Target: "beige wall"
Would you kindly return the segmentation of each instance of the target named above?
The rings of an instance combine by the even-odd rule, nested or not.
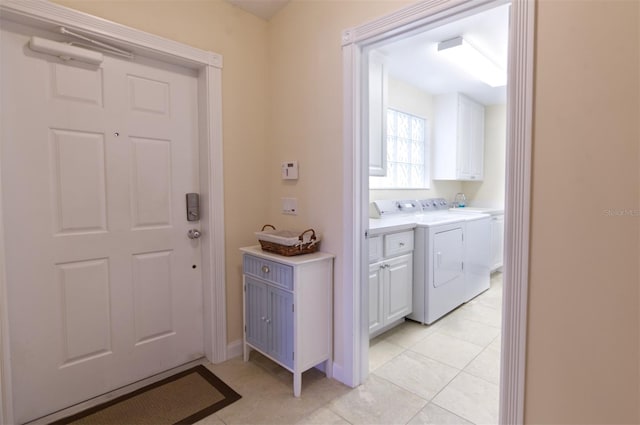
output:
[[[640,178],[639,140],[640,105],[639,31],[640,1],[543,1],[538,4],[536,50],[530,281],[525,415],[527,423],[639,423],[639,277]],[[607,209],[636,212],[614,217],[606,215]]]
[[[640,211],[640,187],[638,53],[639,2],[633,1],[540,1],[537,28],[530,283],[525,414],[527,423],[639,423],[639,296],[640,220],[637,215],[606,216],[604,209]],[[79,9],[224,55],[223,85],[225,124],[225,185],[230,342],[240,337],[239,258],[236,247],[254,242],[251,231],[265,219],[287,228],[314,226],[323,233],[323,249],[337,254],[336,267],[341,268],[342,146],[342,67],[340,47],[340,31],[400,8],[401,1],[293,1],[267,25],[219,2],[63,2]],[[290,184],[279,179],[279,163],[287,158],[300,160],[300,180]],[[336,300],[336,361],[342,362],[344,340],[342,299]],[[297,196],[301,215],[293,218],[279,214],[281,196]],[[243,212],[245,190],[252,207]],[[341,293],[343,283],[337,274],[336,293]]]
[[[482,182],[475,182],[467,181],[462,184],[462,190],[465,194],[468,202],[471,206],[504,208],[505,190],[506,132],[506,105],[491,105],[485,107],[485,134],[484,157],[484,174]]]
[[[433,141],[433,129],[434,125],[433,112],[433,95],[422,90],[405,82],[389,76],[388,83],[388,106],[426,119],[429,131],[428,140]],[[455,181],[438,181],[430,180],[430,189],[397,190],[370,190],[370,201],[385,199],[420,199],[442,197],[449,201],[453,201],[455,194],[462,191],[462,183]]]
[[[258,230],[267,217],[268,194],[264,184],[267,175],[266,116],[268,92],[267,87],[267,22],[221,1],[152,1],[56,0],[60,4],[199,48],[222,54],[224,63],[222,75],[224,180],[226,266],[227,278],[228,342],[242,339],[241,325],[242,320],[241,259],[238,248],[257,243],[252,231]]]
[[[276,226],[293,229],[312,226],[322,233],[322,249],[336,254],[334,288],[335,297],[334,310],[334,350],[336,363],[343,365],[345,341],[351,330],[343,328],[344,318],[342,267],[342,198],[343,194],[342,91],[342,68],[341,31],[398,9],[404,3],[396,1],[293,1],[270,21],[269,32],[270,77],[269,156],[268,160],[270,201],[269,216]],[[298,159],[300,166],[300,179],[296,182],[282,181],[279,176],[280,162],[288,159]],[[298,197],[299,216],[285,216],[280,213],[280,197]]]

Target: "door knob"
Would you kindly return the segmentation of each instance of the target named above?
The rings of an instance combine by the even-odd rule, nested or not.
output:
[[[188,238],[192,239],[196,239],[200,238],[201,234],[202,234],[199,230],[195,229],[189,229],[187,234]]]

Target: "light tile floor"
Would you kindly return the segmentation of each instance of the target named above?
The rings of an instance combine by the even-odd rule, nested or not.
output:
[[[292,374],[253,350],[249,363],[239,357],[217,365],[207,364],[212,371],[241,395],[242,399],[197,423],[202,425],[239,424],[496,424],[498,420],[499,370],[502,285],[502,274],[496,273],[492,276],[490,289],[428,327],[408,321],[370,341],[370,375],[368,381],[354,390],[334,380],[326,378],[322,372],[312,369],[303,374],[301,398],[292,397]]]

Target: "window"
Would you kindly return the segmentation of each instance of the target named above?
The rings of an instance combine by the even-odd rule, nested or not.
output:
[[[389,108],[387,112],[387,175],[382,177],[370,176],[370,188],[377,189],[424,188],[429,188],[429,165],[427,130],[427,121],[423,118]]]

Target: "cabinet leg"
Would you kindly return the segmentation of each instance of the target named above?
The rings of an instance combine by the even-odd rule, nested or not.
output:
[[[301,391],[301,372],[294,372],[293,377],[293,384],[294,396],[296,397],[300,397]]]
[[[244,362],[247,362],[249,360],[249,356],[251,349],[246,343],[243,343],[243,358]]]

